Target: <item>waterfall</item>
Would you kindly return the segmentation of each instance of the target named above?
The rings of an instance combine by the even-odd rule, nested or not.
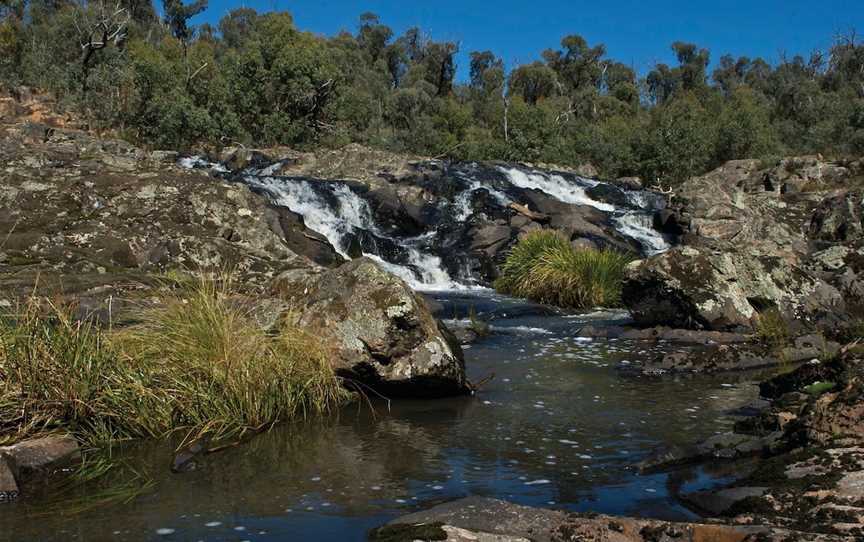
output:
[[[407,234],[398,220],[376,216],[370,201],[377,201],[349,183],[277,175],[284,163],[278,161],[261,168],[250,167],[240,172],[231,172],[223,165],[196,156],[179,159],[182,167],[199,169],[246,184],[269,198],[273,204],[286,208],[302,217],[306,227],[325,237],[334,250],[347,259],[363,254],[419,291],[478,289],[475,274],[486,265],[471,248],[475,233],[493,223],[500,225],[508,220],[510,203],[523,203],[526,190],[537,190],[556,200],[570,205],[589,206],[608,216],[608,225],[622,235],[635,241],[646,255],[657,254],[670,248],[669,242],[653,228],[653,214],[665,205],[663,197],[649,191],[627,190],[569,173],[551,172],[522,167],[507,167],[470,163],[449,165],[430,181],[425,175],[412,181],[430,196],[423,204],[423,232]]]
[[[670,245],[660,232],[653,229],[653,213],[662,207],[657,198],[647,191],[626,191],[625,196],[628,202],[634,209],[619,208],[611,204],[595,200],[586,193],[586,188],[598,187],[601,182],[577,176],[572,182],[559,174],[500,167],[499,169],[511,184],[523,188],[539,190],[562,202],[577,205],[587,205],[610,214],[616,230],[621,234],[639,243],[646,255],[654,255],[669,249]]]
[[[592,199],[585,193],[585,187],[597,186],[599,182],[586,179],[578,179],[586,185],[582,186],[571,182],[557,174],[548,174],[537,171],[528,172],[515,168],[499,168],[506,176],[510,183],[521,188],[539,190],[562,202],[577,205],[586,205],[594,207],[602,211],[609,212],[615,211],[615,206]]]
[[[429,238],[429,234],[413,238],[395,238],[381,231],[375,221],[368,203],[344,183],[313,181],[297,178],[261,176],[249,173],[243,175],[245,183],[269,195],[274,204],[285,207],[303,217],[306,227],[324,236],[339,254],[348,259],[351,242],[364,232],[371,233],[375,238],[390,241],[404,251],[403,262],[388,261],[376,252],[363,251],[363,255],[373,259],[390,272],[406,281],[413,289],[430,291],[465,289],[469,287],[454,280],[443,268],[441,258],[424,250],[422,245]]]

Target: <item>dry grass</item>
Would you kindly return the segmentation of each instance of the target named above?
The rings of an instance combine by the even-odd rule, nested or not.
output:
[[[216,440],[237,437],[251,429],[257,430],[270,424],[325,412],[346,399],[346,393],[328,362],[328,350],[315,339],[286,323],[273,330],[263,330],[246,310],[233,303],[230,280],[203,279],[174,293],[158,307],[145,311],[142,325],[119,332],[101,329],[91,322],[73,319],[69,309],[43,299],[34,299],[2,320],[0,335],[0,441],[58,429],[69,431],[96,447],[124,439],[144,437],[161,437],[180,432],[188,439],[207,435]]]

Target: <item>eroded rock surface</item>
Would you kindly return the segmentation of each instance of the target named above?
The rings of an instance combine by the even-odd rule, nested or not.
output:
[[[274,290],[286,299],[295,310],[297,323],[336,346],[336,365],[341,375],[389,394],[424,396],[457,394],[467,392],[462,353],[458,343],[446,328],[432,317],[422,297],[415,293],[401,280],[384,270],[369,258],[358,258],[333,270],[310,273],[287,272],[274,281]]]
[[[398,518],[385,527],[373,533],[369,540],[445,540],[453,542],[467,540],[557,542],[802,542],[837,542],[850,540],[839,535],[817,534],[767,526],[696,523],[680,523],[592,514],[571,514],[560,511],[527,507],[489,498],[469,497]],[[430,526],[444,534],[436,537],[420,534]],[[399,532],[404,538],[384,538]]]
[[[677,189],[666,222],[680,228],[684,245],[633,265],[624,286],[623,300],[637,322],[645,326],[664,325],[694,329],[743,330],[754,329],[759,313],[777,308],[794,328],[811,329],[815,327],[833,328],[845,321],[847,310],[860,303],[862,290],[855,262],[862,257],[858,243],[861,227],[861,197],[855,188],[864,170],[861,163],[836,164],[811,157],[782,160],[777,166],[767,167],[755,160],[733,161],[703,176],[689,180]]]

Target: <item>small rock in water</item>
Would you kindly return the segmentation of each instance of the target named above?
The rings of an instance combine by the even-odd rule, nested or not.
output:
[[[156,530],[156,534],[160,536],[165,536],[173,534],[176,532],[175,529],[169,528],[160,528]]]
[[[212,521],[214,522],[209,522],[205,524],[206,527],[213,528],[222,525],[222,523],[218,521]]]

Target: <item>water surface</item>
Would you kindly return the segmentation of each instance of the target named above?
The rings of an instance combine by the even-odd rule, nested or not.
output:
[[[633,466],[659,446],[690,443],[730,428],[734,420],[730,412],[755,400],[758,391],[747,374],[696,377],[634,378],[619,371],[627,364],[675,345],[578,338],[576,331],[583,324],[619,323],[627,316],[615,311],[570,316],[486,293],[432,294],[439,315],[458,325],[470,312],[491,323],[494,334],[465,349],[469,377],[476,382],[494,374],[475,397],[432,401],[374,402],[374,409],[356,404],[329,420],[279,427],[244,446],[209,456],[197,471],[170,474],[171,452],[165,443],[136,443],[123,456],[155,479],[155,489],[130,503],[68,516],[53,507],[49,515],[34,516],[45,504],[34,498],[0,508],[0,540],[199,540],[216,541],[265,540],[365,540],[366,530],[406,513],[452,499],[472,495],[491,496],[525,504],[586,511],[680,519],[696,517],[674,501],[676,491],[708,487],[724,474],[694,469],[640,477]]]

